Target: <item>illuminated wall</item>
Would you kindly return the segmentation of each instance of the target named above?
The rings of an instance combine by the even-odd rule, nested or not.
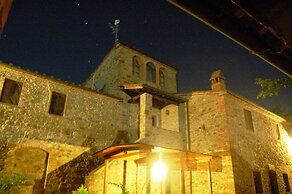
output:
[[[96,89],[95,83],[103,79],[105,86],[102,92],[114,95],[124,98],[129,99],[120,89],[119,91],[119,86],[125,84],[146,84],[150,86],[169,93],[177,93],[177,71],[176,69],[142,53],[123,44],[119,44],[115,49],[115,47],[108,53],[100,64],[97,68],[91,75],[85,83],[84,86],[89,88]],[[149,62],[153,63],[156,69],[156,83],[147,80],[147,73],[146,64]],[[140,68],[139,69],[139,76],[133,75],[133,57],[137,57]],[[159,82],[159,69],[163,69],[165,82],[164,86],[161,86]]]
[[[254,104],[232,93],[228,93],[225,98],[228,116],[228,124],[230,131],[231,151],[234,174],[235,186],[237,193],[255,193],[255,185],[253,172],[259,172],[262,185],[262,189],[265,194],[271,192],[271,188],[269,175],[269,171],[275,171],[276,173],[278,189],[280,193],[285,193],[283,174],[287,174],[290,181],[292,180],[292,156],[289,152],[289,147],[287,143],[287,133],[285,129],[286,125],[284,123],[282,118]],[[253,130],[247,128],[247,122],[244,112],[246,110],[250,111],[251,117],[251,121],[253,125]]]
[[[51,172],[70,161],[91,147],[96,147],[96,149],[102,149],[111,145],[117,137],[119,130],[126,130],[130,141],[136,141],[138,132],[138,106],[133,104],[124,104],[121,99],[112,97],[83,88],[30,72],[6,65],[1,64],[0,79],[0,93],[8,95],[14,94],[8,98],[1,97],[0,108],[0,135],[1,144],[6,142],[12,146],[14,145],[35,148],[39,148],[49,153],[47,174]],[[63,115],[58,115],[49,113],[51,104],[52,92],[57,92],[65,95],[66,97],[63,113]],[[16,159],[17,147],[8,151],[6,163],[7,171],[11,172],[15,169],[10,168],[8,164],[14,164]],[[22,86],[20,90],[15,91],[11,86],[4,86],[7,79],[13,80]],[[15,95],[19,95],[19,101],[17,105],[14,101],[2,100],[5,99],[12,99]]]

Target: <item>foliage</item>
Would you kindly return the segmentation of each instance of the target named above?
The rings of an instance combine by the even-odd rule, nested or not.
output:
[[[77,189],[76,194],[89,194],[88,189],[83,185],[82,185]]]
[[[18,173],[14,173],[12,174],[8,174],[2,175],[1,180],[0,178],[0,183],[1,193],[5,194],[9,194],[11,189],[13,188],[17,190],[20,185],[24,185],[27,178],[23,175]]]
[[[256,82],[255,83],[260,86],[262,90],[258,93],[257,98],[263,99],[267,97],[278,96],[281,89],[283,88],[287,88],[292,85],[292,78],[284,78],[272,79],[268,79],[256,78]]]
[[[121,189],[122,193],[120,194],[130,194],[130,191],[127,190],[129,189],[127,189],[122,185],[124,184],[118,183],[108,183],[115,186]]]

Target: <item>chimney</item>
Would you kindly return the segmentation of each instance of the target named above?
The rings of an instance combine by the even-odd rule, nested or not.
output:
[[[211,87],[213,91],[219,91],[226,90],[225,79],[221,70],[216,70],[218,71],[213,72],[210,79],[211,83]]]

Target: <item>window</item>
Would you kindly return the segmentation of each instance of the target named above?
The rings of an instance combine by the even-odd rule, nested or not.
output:
[[[270,183],[271,193],[274,194],[279,194],[279,190],[277,181],[276,172],[272,170],[269,170],[269,175]]]
[[[49,112],[51,114],[60,115],[61,117],[64,113],[64,109],[66,100],[66,95],[64,94],[59,93],[55,92],[52,92],[51,101]]]
[[[165,85],[165,77],[164,72],[162,68],[160,68],[159,71],[159,85],[162,87],[166,86]]]
[[[279,126],[280,125],[276,124],[275,131],[276,139],[279,140],[280,140],[281,137],[280,132]]]
[[[248,130],[254,131],[254,129],[252,117],[251,111],[244,109],[244,115],[246,127]]]
[[[152,118],[152,126],[157,127],[157,116],[153,115]]]
[[[170,115],[170,111],[168,110],[165,111],[166,115]]]
[[[262,185],[261,176],[260,172],[255,172],[254,170],[253,174],[254,182],[256,193],[263,193],[263,189]]]
[[[148,62],[147,65],[147,81],[149,81],[155,83],[156,81],[156,70],[154,64],[150,62]]]
[[[18,105],[21,93],[22,87],[22,83],[14,81],[9,79],[5,79],[3,88],[2,90],[1,99],[0,101],[6,103],[12,104],[14,105]]]
[[[139,78],[140,76],[140,65],[139,60],[137,56],[134,56],[132,60],[132,72],[133,76]]]
[[[283,175],[284,184],[285,188],[285,191],[289,193],[291,189],[290,190],[290,186],[288,176],[285,172]]]

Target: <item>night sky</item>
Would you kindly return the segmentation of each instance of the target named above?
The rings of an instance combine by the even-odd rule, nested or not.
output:
[[[227,38],[166,1],[159,0],[27,0],[14,0],[0,43],[0,60],[6,63],[11,63],[17,66],[75,83],[82,83],[99,63],[114,44],[114,38],[108,25],[109,21],[113,23],[115,19],[121,19],[121,26],[119,38],[122,42],[147,54],[179,68],[178,84],[180,93],[195,90],[206,90],[210,89],[209,79],[212,72],[219,69],[223,71],[227,84],[227,88],[267,108],[272,108],[278,106],[292,108],[292,89],[289,88],[281,92],[279,97],[275,97],[257,101],[256,96],[260,88],[254,84],[256,77],[271,78],[279,78],[287,76]]]

